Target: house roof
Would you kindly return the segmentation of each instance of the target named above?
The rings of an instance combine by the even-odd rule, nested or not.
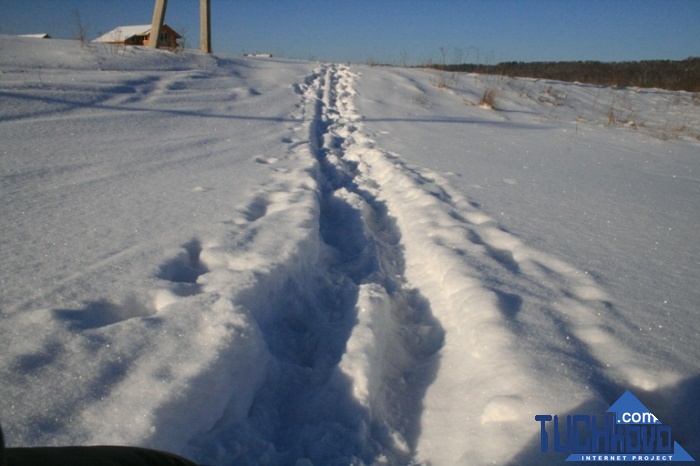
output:
[[[146,24],[148,25],[124,26],[118,27],[107,33],[93,40],[93,42],[122,42],[134,36],[148,35],[151,31],[151,24]],[[173,30],[177,37],[181,37],[178,33]],[[172,30],[169,26],[165,25],[164,26]]]
[[[151,25],[125,26],[118,27],[95,39],[94,42],[122,42],[131,37],[138,35],[146,35],[150,33],[151,29]]]

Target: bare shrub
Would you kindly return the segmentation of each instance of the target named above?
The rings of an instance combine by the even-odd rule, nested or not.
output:
[[[87,47],[89,45],[87,37],[87,29],[82,20],[79,10],[76,8],[71,11],[71,15],[73,19],[75,29],[74,38],[79,41],[83,47]]]
[[[614,103],[611,103],[611,104],[608,109],[607,114],[607,122],[606,120],[607,125],[611,125],[615,124],[617,120],[616,119]]]
[[[478,106],[482,108],[489,109],[496,109],[496,104],[497,92],[495,88],[489,88],[485,89],[481,99],[479,102]]]
[[[184,53],[186,49],[187,45],[187,27],[185,26],[181,26],[180,28],[180,32],[181,38],[177,40],[177,44],[175,48],[174,47],[173,52],[180,54]]]
[[[431,84],[439,89],[445,89],[451,86],[456,86],[458,82],[458,78],[457,73],[449,73],[445,71],[438,71],[438,74],[431,78]]]

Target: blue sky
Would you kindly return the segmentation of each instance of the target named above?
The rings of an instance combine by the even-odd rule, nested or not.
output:
[[[246,52],[267,52],[288,57],[334,61],[408,63],[442,62],[444,56],[446,62],[496,63],[502,61],[592,60],[611,61],[654,59],[680,59],[700,55],[700,0],[212,0],[212,37],[214,51],[237,55]],[[151,22],[155,0],[0,0],[0,33],[9,34],[48,32],[55,38],[73,38],[77,28],[73,12],[78,11],[91,39],[120,25],[147,24]],[[198,30],[199,0],[169,0],[165,23],[184,33],[190,47],[198,47]]]

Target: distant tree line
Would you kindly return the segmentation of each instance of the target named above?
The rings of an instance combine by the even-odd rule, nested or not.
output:
[[[610,62],[588,61],[560,62],[504,62],[493,65],[461,64],[445,65],[430,65],[427,67],[450,72],[468,72],[515,77],[522,77],[546,79],[602,85],[626,87],[660,88],[672,90],[683,90],[693,92],[700,92],[700,57],[692,57],[684,60],[675,61],[667,60],[654,60],[631,62]]]

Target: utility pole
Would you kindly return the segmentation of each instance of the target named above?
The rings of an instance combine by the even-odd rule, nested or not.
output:
[[[148,46],[153,49],[158,48],[159,38],[160,40],[160,34],[164,23],[164,19],[167,5],[167,0],[156,0],[151,30],[150,38]]]
[[[210,4],[210,0],[200,0],[200,47],[202,52],[208,54],[212,53],[211,40],[211,23]]]

